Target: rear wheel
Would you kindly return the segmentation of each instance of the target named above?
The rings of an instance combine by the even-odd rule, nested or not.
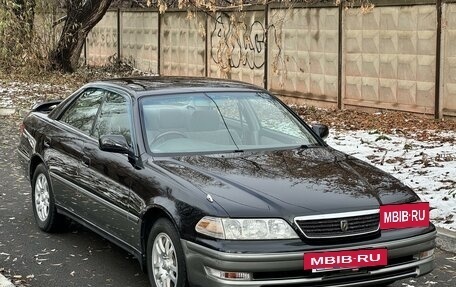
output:
[[[149,234],[147,246],[147,269],[150,282],[153,287],[182,287],[186,286],[187,279],[185,262],[183,250],[180,242],[180,238],[172,223],[166,219],[159,219],[153,226]]]
[[[36,222],[40,229],[46,232],[51,232],[56,231],[61,220],[61,216],[57,213],[54,200],[54,196],[49,175],[47,170],[43,164],[39,164],[35,170],[32,181],[32,198],[33,210]]]

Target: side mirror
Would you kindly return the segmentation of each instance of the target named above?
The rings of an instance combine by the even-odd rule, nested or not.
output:
[[[325,139],[328,137],[329,133],[329,129],[327,125],[321,124],[315,124],[311,126],[313,130],[320,138]]]
[[[131,155],[131,150],[127,142],[126,138],[122,135],[104,135],[99,138],[99,146],[100,150],[109,152],[125,154]]]

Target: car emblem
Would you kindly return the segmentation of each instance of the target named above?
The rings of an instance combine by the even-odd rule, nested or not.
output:
[[[346,232],[348,229],[348,221],[346,220],[341,220],[340,223],[340,228],[342,232]]]

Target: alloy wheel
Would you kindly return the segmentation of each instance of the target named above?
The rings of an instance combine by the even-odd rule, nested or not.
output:
[[[159,233],[156,237],[153,244],[152,254],[152,258],[153,274],[154,280],[157,287],[173,287],[177,286],[178,278],[178,264],[176,251],[172,241],[170,237],[165,233]]]
[[[36,181],[35,186],[35,205],[36,211],[38,216],[41,221],[46,221],[49,215],[50,206],[49,195],[49,187],[47,179],[45,175],[43,174],[39,174]]]

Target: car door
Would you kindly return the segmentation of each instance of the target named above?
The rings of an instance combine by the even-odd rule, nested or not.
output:
[[[46,162],[48,164],[54,190],[56,205],[84,218],[84,203],[87,199],[81,191],[80,184],[81,177],[80,170],[83,153],[84,142],[90,139],[90,134],[97,114],[102,102],[104,96],[103,91],[96,89],[89,88],[81,93],[63,113],[58,118],[53,125],[49,125],[44,142],[50,147],[46,153]]]
[[[131,215],[129,211],[130,189],[136,170],[129,160],[127,155],[108,152],[100,150],[98,142],[99,137],[103,135],[122,135],[126,138],[129,145],[133,147],[132,138],[132,127],[130,101],[128,97],[112,92],[107,91],[102,105],[97,117],[91,135],[93,140],[85,142],[82,160],[81,176],[84,187],[91,195],[87,216],[90,221],[109,235],[131,247],[137,245],[139,234],[139,221],[138,217]]]

